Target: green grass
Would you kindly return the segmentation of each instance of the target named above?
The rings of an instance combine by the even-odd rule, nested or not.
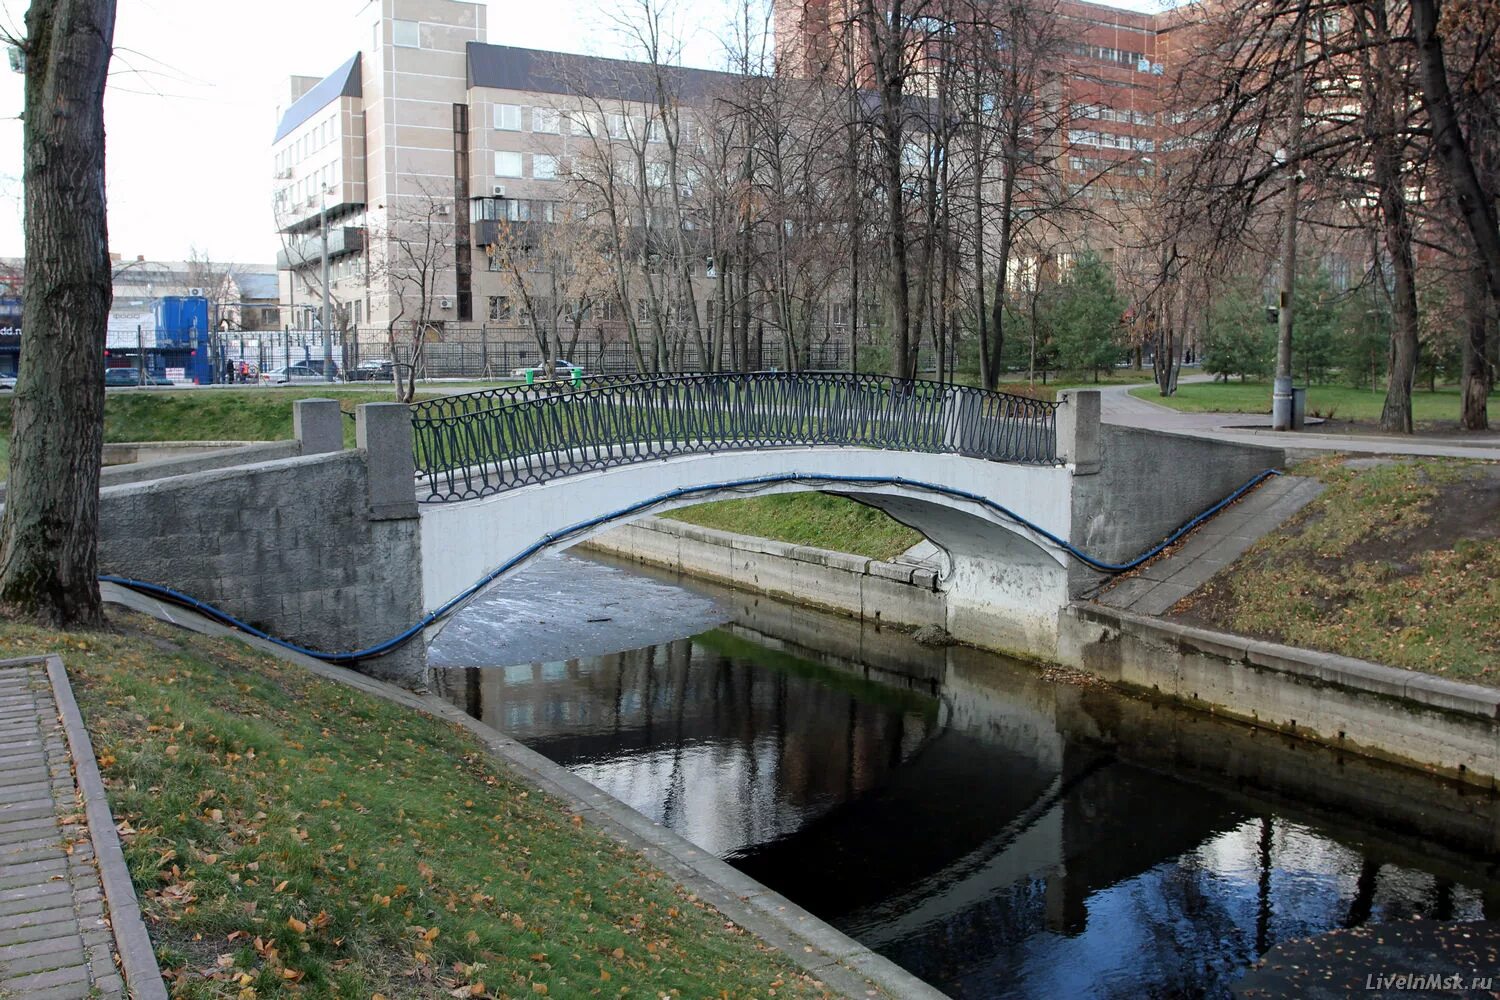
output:
[[[0,655],[62,652],[91,734],[154,945],[176,997],[402,997],[813,997],[826,995],[820,986],[631,851],[591,828],[568,808],[510,775],[464,729],[329,682],[231,641],[194,636],[137,616],[124,617],[125,634],[56,633],[13,624],[0,626]]]
[[[1271,385],[1266,381],[1232,382],[1200,382],[1181,384],[1173,397],[1161,397],[1153,385],[1130,391],[1132,395],[1184,412],[1246,413],[1269,414],[1271,406]],[[1307,393],[1307,412],[1311,415],[1361,421],[1379,421],[1385,396],[1384,390],[1358,389],[1334,385],[1311,385]],[[1443,422],[1456,424],[1461,409],[1458,389],[1441,388],[1434,392],[1420,388],[1412,394],[1413,419],[1420,423]],[[1500,395],[1491,398],[1490,411],[1492,420],[1500,420]]]
[[[819,493],[796,493],[716,502],[681,508],[663,516],[706,527],[849,553],[870,558],[888,560],[921,541],[922,535],[877,510],[848,499]]]
[[[1494,495],[1500,491],[1500,469],[1494,464],[1434,458],[1355,471],[1338,459],[1324,459],[1297,468],[1322,477],[1329,489],[1283,528],[1257,544],[1228,571],[1212,581],[1204,598],[1192,607],[1220,626],[1293,644],[1484,683],[1500,684],[1500,533],[1493,522]]]

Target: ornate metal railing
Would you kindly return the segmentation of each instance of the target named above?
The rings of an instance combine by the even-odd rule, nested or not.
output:
[[[693,453],[821,445],[957,454],[1004,462],[1047,465],[1056,463],[1056,402],[938,383],[839,373],[752,373],[595,379],[581,386],[511,387],[413,404],[416,463],[424,501],[437,502],[466,500],[587,471]]]

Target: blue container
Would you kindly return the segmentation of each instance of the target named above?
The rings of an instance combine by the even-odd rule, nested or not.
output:
[[[208,300],[201,296],[166,296],[159,300],[156,307],[156,326],[157,348],[159,352],[172,352],[174,359],[181,361],[188,379],[197,384],[212,383],[212,359],[210,349],[210,334]]]

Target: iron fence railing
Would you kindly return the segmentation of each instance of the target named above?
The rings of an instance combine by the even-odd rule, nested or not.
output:
[[[425,502],[448,502],[472,499],[573,474],[691,453],[825,445],[964,455],[996,461],[1029,464],[1056,464],[1056,402],[946,384],[841,373],[762,373],[596,378],[577,386],[567,383],[493,390],[420,402],[412,406],[418,479]]]

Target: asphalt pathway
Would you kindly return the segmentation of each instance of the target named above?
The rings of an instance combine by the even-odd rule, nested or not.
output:
[[[1342,451],[1363,453],[1441,456],[1500,460],[1500,433],[1480,434],[1460,439],[1416,435],[1396,437],[1327,434],[1319,432],[1277,432],[1270,429],[1269,417],[1264,414],[1191,413],[1178,411],[1129,394],[1138,385],[1100,386],[1102,421],[1110,424],[1194,435],[1219,440],[1305,451]],[[1183,383],[1210,381],[1212,376],[1195,375],[1182,378]]]

